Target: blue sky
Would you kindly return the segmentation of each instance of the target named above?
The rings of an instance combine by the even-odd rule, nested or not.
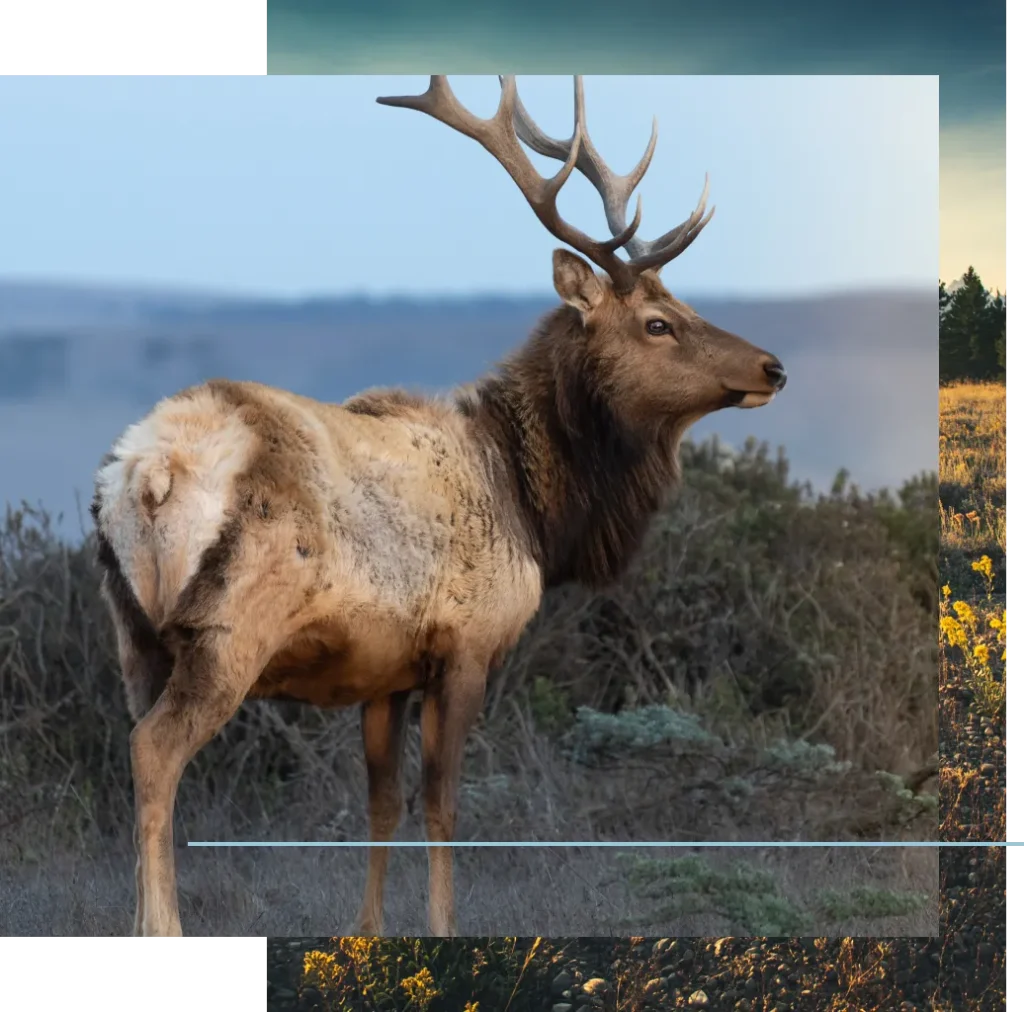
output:
[[[0,78],[0,276],[166,286],[266,295],[511,292],[550,290],[550,251],[557,243],[534,218],[513,183],[479,145],[420,113],[378,106],[375,96],[423,91],[423,77],[276,77],[262,78]],[[660,234],[690,213],[708,171],[716,217],[692,247],[664,273],[679,290],[727,294],[791,294],[883,284],[935,284],[938,274],[938,79],[934,77],[746,77],[587,77],[588,120],[594,140],[614,170],[627,171],[643,151],[654,114],[659,122],[658,152],[642,185],[645,238]],[[522,77],[521,94],[540,126],[559,137],[571,133],[571,78]],[[599,199],[577,173],[559,199],[565,218],[605,237]],[[494,77],[453,77],[454,90],[477,114],[490,114],[497,104],[498,84]],[[557,163],[537,158],[549,175]]]
[[[468,75],[515,69],[520,73],[649,74],[896,74],[941,76],[940,276],[950,283],[973,264],[988,286],[1006,290],[1006,0],[975,0],[969,10],[955,0],[863,0],[856,4],[823,4],[818,0],[791,0],[767,4],[760,0],[718,0],[713,4],[691,0],[589,0],[584,18],[575,4],[552,5],[548,0],[451,0],[429,5],[419,0],[377,0],[372,4],[340,4],[335,0],[267,0],[268,66],[271,73],[427,73],[438,68]]]

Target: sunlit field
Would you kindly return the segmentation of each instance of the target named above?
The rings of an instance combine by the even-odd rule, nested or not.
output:
[[[1005,464],[1006,459],[1005,386],[990,384],[958,384],[940,389],[940,496],[942,500],[942,531],[940,627],[941,650],[940,675],[942,762],[941,786],[944,838],[951,839],[996,840],[1005,838],[1005,695],[1006,649],[1005,567],[1006,521]]]
[[[976,595],[980,588],[971,577],[970,563],[986,553],[993,561],[995,592],[1005,593],[1006,508],[1006,386],[1001,384],[958,383],[940,388],[940,487],[943,577],[956,595]]]

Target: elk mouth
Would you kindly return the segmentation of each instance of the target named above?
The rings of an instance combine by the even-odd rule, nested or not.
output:
[[[725,406],[744,408],[754,408],[766,405],[772,401],[777,391],[748,391],[727,389],[724,398]]]

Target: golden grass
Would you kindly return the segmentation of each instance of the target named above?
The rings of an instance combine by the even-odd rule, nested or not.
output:
[[[944,578],[958,594],[960,584],[970,584],[969,572],[965,567],[966,557],[988,554],[996,565],[996,592],[1003,592],[1005,585],[1006,511],[1006,385],[989,383],[958,383],[940,388],[940,499]]]
[[[939,677],[943,760],[940,775],[943,819],[942,834],[945,839],[1005,840],[1005,687],[1006,663],[1005,556],[1006,534],[1006,391],[1004,385],[959,383],[940,389],[940,492],[942,529],[940,571],[944,594],[940,607],[940,639],[942,646]]]

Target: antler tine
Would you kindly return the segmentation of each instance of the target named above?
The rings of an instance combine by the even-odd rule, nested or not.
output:
[[[575,85],[578,116],[582,122],[582,141],[576,167],[595,187],[602,199],[609,228],[616,235],[624,229],[628,201],[649,167],[657,141],[657,120],[653,120],[651,136],[644,154],[631,172],[624,176],[613,173],[596,150],[585,125],[582,77],[575,76]],[[687,249],[714,214],[714,207],[704,216],[710,179],[706,173],[704,188],[698,206],[687,220],[655,240],[649,242],[635,236],[626,244],[630,267],[637,272],[649,269],[659,269]],[[565,160],[571,141],[556,140],[540,130],[517,96],[515,110],[515,127],[520,140],[537,153],[549,157]]]
[[[626,215],[629,199],[649,167],[657,142],[657,120],[653,120],[651,136],[644,154],[631,172],[624,176],[613,173],[598,153],[589,135],[585,120],[585,101],[582,77],[578,75],[574,77],[575,104],[582,131],[581,149],[575,167],[592,183],[602,199],[609,228],[613,234],[619,234],[626,226]],[[572,140],[557,140],[541,131],[517,95],[515,111],[516,134],[531,149],[544,156],[565,160]],[[631,259],[650,253],[652,245],[635,236],[625,245]]]
[[[632,239],[640,222],[639,207],[632,223],[618,230],[612,239],[602,242],[595,240],[562,219],[556,207],[557,195],[577,163],[583,134],[582,106],[578,104],[575,129],[559,170],[552,178],[543,177],[533,165],[517,139],[515,127],[515,111],[518,100],[514,75],[502,78],[502,94],[496,114],[491,119],[481,119],[470,112],[458,101],[444,75],[432,75],[426,92],[413,96],[379,97],[378,104],[410,108],[427,114],[477,141],[503,166],[524,195],[539,220],[555,237],[571,246],[605,270],[612,278],[617,288],[628,289],[635,285],[635,278],[628,264],[613,253]]]
[[[699,203],[687,220],[647,245],[648,250],[645,254],[631,258],[630,264],[639,271],[651,269],[658,270],[683,252],[696,238],[714,215],[715,209],[714,205],[705,215],[709,186],[709,178],[706,172],[704,186]]]

